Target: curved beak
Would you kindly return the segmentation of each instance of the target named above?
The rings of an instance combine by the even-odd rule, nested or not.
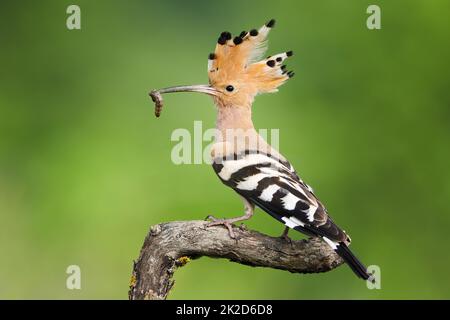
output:
[[[188,86],[179,86],[169,87],[157,90],[152,90],[149,94],[152,99],[155,103],[155,113],[156,117],[159,117],[163,106],[163,100],[161,95],[166,93],[185,92],[197,92],[207,94],[213,96],[217,96],[219,92],[214,88],[209,85],[190,85]]]
[[[150,94],[155,91],[160,93],[161,94],[167,93],[182,92],[196,92],[203,93],[211,95],[217,95],[218,91],[209,85],[189,85],[187,86],[177,86],[165,88],[157,90],[153,90]]]

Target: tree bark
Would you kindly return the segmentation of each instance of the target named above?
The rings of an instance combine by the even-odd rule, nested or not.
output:
[[[316,273],[329,271],[341,265],[343,261],[328,245],[318,238],[290,242],[280,237],[271,237],[252,230],[247,230],[243,225],[233,228],[237,239],[230,238],[227,229],[222,226],[205,227],[207,221],[178,221],[158,224],[152,227],[146,237],[138,259],[134,264],[129,293],[129,300],[140,300],[144,299],[157,300],[166,299],[174,283],[172,276],[177,268],[183,266],[191,260],[205,256],[220,258],[225,258],[231,261],[255,267],[266,267],[284,270],[294,273]]]

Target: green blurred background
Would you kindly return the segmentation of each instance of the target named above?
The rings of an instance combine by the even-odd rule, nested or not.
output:
[[[162,118],[156,119],[147,93],[150,89],[179,84],[206,83],[206,55],[213,50],[218,34],[225,29],[235,33],[261,25],[273,16],[278,22],[270,37],[269,55],[290,49],[296,53],[287,64],[297,75],[276,94],[258,96],[254,106],[254,123],[259,128],[280,128],[280,150],[289,158],[305,181],[313,186],[335,220],[352,235],[354,252],[367,264],[378,264],[382,271],[382,290],[370,290],[345,266],[324,274],[305,275],[245,266],[204,257],[177,271],[176,284],[169,298],[347,299],[426,298],[450,298],[449,216],[450,172],[450,93],[449,1],[230,1],[77,1],[1,1],[0,15],[0,298],[126,299],[132,266],[150,226],[163,221],[201,219],[208,214],[230,217],[242,214],[242,203],[232,190],[225,188],[208,165],[173,165],[170,159],[172,131],[177,128],[193,128],[193,120],[202,120],[204,128],[214,127],[215,110],[209,97],[192,94],[166,96]],[[260,210],[247,225],[274,236],[279,235],[284,227]],[[66,30],[66,7],[74,2],[81,7],[82,30]],[[382,29],[373,31],[366,29],[367,5],[379,4],[382,11]],[[65,289],[67,265],[80,265],[82,273],[82,290]]]

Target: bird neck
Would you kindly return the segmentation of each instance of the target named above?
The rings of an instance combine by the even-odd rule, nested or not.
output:
[[[251,106],[218,106],[217,111],[216,129],[218,130],[218,136],[216,136],[216,141],[224,141],[229,140],[226,136],[235,135],[239,131],[244,132],[251,135],[257,134],[253,124],[252,119]]]
[[[226,107],[218,105],[218,112],[217,117],[215,143],[212,149],[212,154],[213,158],[217,156],[223,156],[235,153],[239,153],[246,150],[257,150],[263,153],[270,154],[275,157],[281,159],[285,159],[279,152],[268,144],[263,137],[258,134],[254,127],[251,116],[251,106],[246,107],[236,106],[230,106]]]

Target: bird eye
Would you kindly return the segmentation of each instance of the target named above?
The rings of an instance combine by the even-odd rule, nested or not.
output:
[[[232,92],[234,89],[235,88],[231,85],[228,85],[226,88],[226,89],[228,92]]]

